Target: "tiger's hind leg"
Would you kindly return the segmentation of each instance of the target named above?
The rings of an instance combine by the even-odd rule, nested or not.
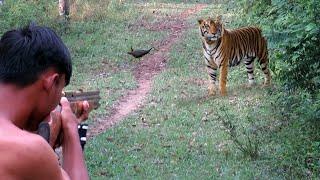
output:
[[[245,64],[248,75],[248,79],[249,83],[248,86],[251,87],[255,85],[254,76],[254,61],[255,57],[248,57],[250,58],[246,58],[244,62],[244,64]]]
[[[262,70],[265,76],[265,80],[263,86],[269,86],[271,83],[271,79],[270,70],[268,68],[268,61],[262,62],[261,60],[260,62],[261,70]]]
[[[261,69],[263,72],[265,76],[265,78],[263,86],[269,86],[271,83],[271,78],[270,71],[268,67],[268,60],[267,55],[266,57],[259,60],[260,65]]]
[[[268,64],[269,60],[268,57],[267,42],[265,38],[263,37],[260,43],[260,47],[262,47],[259,54],[259,61],[261,69],[263,72],[265,76],[265,80],[263,86],[269,86],[271,83],[271,77],[270,70],[268,68]]]

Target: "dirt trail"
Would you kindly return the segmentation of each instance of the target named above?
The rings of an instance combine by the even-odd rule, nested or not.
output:
[[[91,137],[95,136],[109,128],[127,116],[141,107],[145,103],[147,94],[151,91],[152,83],[152,78],[161,71],[165,67],[169,51],[174,44],[180,39],[184,32],[189,26],[186,21],[189,16],[203,9],[207,5],[201,4],[197,5],[184,11],[180,14],[174,16],[168,17],[169,19],[152,24],[145,25],[145,27],[151,30],[160,31],[168,31],[169,35],[165,38],[155,43],[158,50],[153,54],[148,55],[143,58],[138,64],[135,68],[133,73],[137,81],[138,85],[138,89],[131,90],[116,103],[114,107],[111,111],[111,116],[105,119],[97,121],[97,123],[89,131],[88,136]]]

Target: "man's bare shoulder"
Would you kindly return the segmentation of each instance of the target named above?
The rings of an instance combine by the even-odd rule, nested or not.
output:
[[[1,136],[0,139],[0,177],[8,177],[8,179],[18,179],[22,178],[27,179],[46,179],[50,176],[50,179],[61,179],[62,175],[61,170],[58,163],[58,160],[54,152],[47,142],[41,137],[38,135],[21,130],[21,131],[10,132],[7,136]]]

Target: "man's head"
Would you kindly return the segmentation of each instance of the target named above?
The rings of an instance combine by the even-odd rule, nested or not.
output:
[[[64,86],[65,86],[69,83],[72,72],[71,58],[68,50],[61,40],[54,31],[46,27],[37,26],[32,24],[22,29],[12,30],[5,33],[0,40],[0,85],[8,85],[13,86],[20,90],[21,93],[30,92],[30,105],[32,105],[32,111],[30,117],[36,120],[32,122],[33,126],[42,118],[48,114],[58,104],[61,97],[61,92]]]
[[[14,84],[20,87],[24,87],[33,83],[39,78],[42,73],[50,68],[54,68],[59,74],[65,74],[66,85],[69,83],[72,71],[71,60],[68,50],[61,40],[54,31],[49,28],[31,25],[21,29],[8,31],[0,38],[0,83],[7,83]]]

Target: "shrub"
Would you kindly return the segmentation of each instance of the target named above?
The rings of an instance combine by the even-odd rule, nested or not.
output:
[[[239,3],[243,9],[245,24],[255,24],[261,26],[268,37],[269,43],[271,66],[276,78],[285,86],[287,91],[294,91],[298,89],[304,89],[312,93],[316,93],[320,86],[320,53],[319,49],[320,39],[320,15],[319,11],[320,7],[320,2],[316,0],[308,0],[284,1],[278,0],[272,1],[260,0],[256,1],[242,0]]]

